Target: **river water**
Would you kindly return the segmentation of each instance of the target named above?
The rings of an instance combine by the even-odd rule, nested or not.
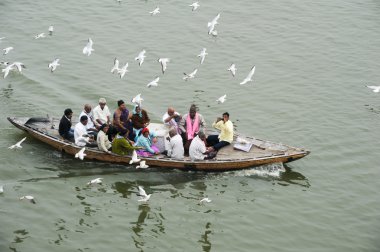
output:
[[[22,61],[27,67],[22,74],[12,72],[6,79],[0,78],[0,185],[5,185],[4,193],[0,194],[0,251],[270,251],[379,251],[380,213],[379,133],[380,96],[368,89],[364,85],[380,85],[380,5],[378,1],[297,1],[247,1],[201,1],[199,9],[193,12],[187,1],[113,0],[93,1],[53,0],[25,1],[1,0],[0,5],[0,26],[1,48],[14,47],[7,55],[0,55],[0,61]],[[78,117],[84,103],[96,105],[99,97],[105,97],[111,110],[115,109],[118,98],[128,101],[140,92],[144,99],[143,105],[153,120],[159,120],[169,104],[185,114],[191,103],[196,103],[208,124],[227,110],[238,131],[248,135],[309,149],[312,153],[308,157],[286,165],[286,169],[280,164],[235,172],[217,173],[187,172],[154,168],[141,171],[129,166],[75,160],[33,139],[14,127],[7,121],[6,116],[61,116],[65,108],[70,107]],[[116,56],[122,64],[129,63],[129,71],[123,79],[109,72]],[[139,204],[136,194],[140,184],[152,195],[149,204]],[[207,35],[207,25],[218,13],[222,13],[217,25],[218,37]],[[157,61],[158,57],[169,57],[171,61],[164,76]],[[94,52],[88,57],[81,52],[90,36],[93,41]],[[239,85],[254,64],[256,68],[253,82]],[[140,68],[134,58],[143,48],[147,51],[145,61]],[[54,58],[60,58],[60,65],[53,74],[46,67]],[[194,80],[182,81],[183,72],[190,72],[196,68],[198,72]],[[22,150],[10,150],[6,148],[26,136]],[[90,187],[85,184],[96,176],[104,179],[103,185]],[[22,195],[33,195],[38,203],[34,204],[18,200]],[[145,87],[156,75],[161,78],[158,87]],[[208,54],[201,66],[197,55],[206,47]],[[233,63],[237,64],[236,78],[226,70]],[[217,104],[216,99],[224,94],[228,96],[225,103]],[[209,197],[213,202],[198,204],[202,197]],[[160,14],[153,16],[148,13],[160,6]],[[35,34],[46,33],[46,38],[34,39]],[[53,36],[48,35],[49,25],[55,26]]]

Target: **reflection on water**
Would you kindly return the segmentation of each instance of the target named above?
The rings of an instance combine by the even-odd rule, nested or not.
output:
[[[30,233],[24,229],[20,229],[22,230],[16,230],[13,232],[15,235],[14,241],[12,243],[9,247],[10,250],[15,252],[19,251],[16,249],[16,245],[19,243],[22,243],[25,239],[31,237],[27,235]]]
[[[294,171],[289,167],[285,165],[284,168],[285,166],[286,171],[284,172],[279,180],[278,184],[280,185],[287,186],[291,184],[294,185],[298,185],[304,187],[309,188],[311,185],[309,181],[305,176],[298,172]]]
[[[9,98],[13,95],[13,89],[11,84],[8,84],[8,86],[3,88],[1,88],[1,90],[0,97],[4,97]]]
[[[201,235],[201,239],[197,242],[201,243],[203,252],[204,251],[207,252],[211,251],[211,243],[209,239],[209,235],[212,234],[211,225],[211,224],[209,221],[207,224],[206,222],[204,234]]]
[[[158,238],[161,234],[165,234],[165,227],[163,223],[165,219],[161,212],[161,208],[157,208],[152,211],[149,205],[146,203],[138,206],[138,211],[140,211],[136,222],[131,222],[132,226],[131,228],[133,232],[132,238],[136,247],[142,250],[146,242],[145,238],[153,237]]]

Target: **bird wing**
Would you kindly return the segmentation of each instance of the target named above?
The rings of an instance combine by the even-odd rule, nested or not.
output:
[[[21,147],[21,145],[26,139],[26,137],[23,138],[23,139],[16,143],[16,145]]]
[[[255,66],[253,66],[247,77],[247,79],[252,79],[253,76],[255,72]]]
[[[145,197],[147,197],[147,195],[144,189],[142,188],[144,187],[138,186],[139,191],[139,195]]]

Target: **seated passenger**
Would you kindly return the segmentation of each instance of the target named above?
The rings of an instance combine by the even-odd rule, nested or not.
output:
[[[133,114],[131,119],[133,127],[134,128],[137,130],[141,130],[149,125],[150,121],[150,119],[146,111],[147,110],[141,109],[142,108],[138,105],[135,105],[134,109],[133,110]]]
[[[169,143],[169,145],[168,149],[166,153],[167,156],[176,159],[183,159],[184,157],[184,151],[183,142],[181,137],[177,132],[176,128],[171,128],[169,132],[169,134],[170,138],[168,139]]]
[[[205,142],[206,136],[205,135],[201,130],[196,137],[195,136],[191,142],[189,150],[189,155],[192,161],[200,160],[204,160],[207,155],[205,154],[206,150],[206,148]]]
[[[112,143],[112,152],[119,155],[127,155],[131,154],[133,150],[136,150],[144,148],[142,147],[137,147],[133,146],[134,142],[128,139],[128,133],[130,132],[126,132],[123,137],[122,135],[118,133],[114,139]]]
[[[86,115],[88,117],[88,121],[86,127],[89,134],[93,135],[96,140],[96,137],[98,130],[95,124],[95,122],[92,111],[92,108],[90,104],[85,104],[84,106],[84,110],[80,113],[79,120],[84,115]]]
[[[206,151],[207,150],[206,147],[205,143],[206,137],[205,135],[201,130],[196,137],[193,140],[190,145],[189,152],[190,157],[192,161],[203,160],[207,159],[211,159],[215,157],[216,156],[216,152],[211,152],[207,154]]]
[[[209,135],[207,139],[207,144],[212,147],[208,148],[207,152],[218,151],[223,147],[229,145],[233,140],[233,136],[234,132],[232,123],[229,119],[229,114],[230,113],[227,112],[223,113],[223,118],[218,117],[216,121],[212,124],[213,127],[221,131],[219,135]]]
[[[131,116],[128,109],[127,109],[125,104],[123,100],[119,100],[117,103],[118,107],[115,111],[113,117],[113,126],[116,128],[117,132],[121,133],[123,136],[127,131],[127,129],[130,133],[130,136],[129,134],[130,139],[133,139],[134,139],[134,135],[133,138],[132,138],[133,130],[131,120]]]
[[[140,137],[138,137],[137,141],[135,144],[135,146],[139,146],[144,148],[142,149],[137,151],[137,154],[145,157],[159,154],[159,149],[154,145],[157,141],[157,140],[154,135],[150,135],[149,130],[148,128],[144,128],[141,133],[142,133]]]
[[[104,124],[100,126],[98,135],[97,136],[97,143],[99,150],[109,153],[111,153],[111,151],[110,151],[112,147],[111,143],[106,135],[109,129],[109,125],[108,124]]]
[[[74,138],[74,130],[71,128],[72,124],[71,120],[73,113],[73,111],[69,108],[64,111],[64,114],[61,119],[59,125],[59,132],[60,136],[67,140],[72,141]]]
[[[180,122],[180,126],[179,126],[182,133],[182,137],[184,142],[184,148],[186,155],[189,151],[189,147],[191,143],[192,140],[199,131],[205,131],[206,123],[203,117],[200,113],[197,112],[197,108],[194,104],[189,108],[189,113],[184,115],[181,120]]]
[[[163,116],[162,120],[165,125],[175,128],[178,134],[181,134],[181,130],[179,128],[179,123],[182,117],[181,116],[178,112],[175,111],[173,107],[169,107],[167,111]]]
[[[74,131],[74,135],[75,145],[83,147],[81,146],[91,145],[93,141],[88,134],[86,127],[86,126],[88,122],[88,117],[85,115],[84,115],[80,117],[80,122],[78,122],[75,126]]]

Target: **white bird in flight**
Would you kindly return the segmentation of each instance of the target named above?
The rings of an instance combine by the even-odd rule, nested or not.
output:
[[[137,153],[134,149],[132,155],[130,162],[128,163],[131,164],[140,162],[141,159],[138,158]]]
[[[157,6],[153,11],[149,12],[152,16],[157,14],[160,13],[160,8]]]
[[[378,93],[380,92],[380,86],[367,86],[369,85],[365,86],[373,91],[373,92]]]
[[[7,148],[12,149],[17,148],[18,149],[22,148],[21,144],[26,140],[26,137],[24,137],[24,138],[15,144]]]
[[[216,100],[218,103],[224,103],[226,99],[226,94],[220,97]]]
[[[50,72],[54,72],[59,65],[60,65],[59,62],[59,60],[61,59],[57,58],[55,60],[50,63],[49,62],[48,68],[52,71]]]
[[[144,60],[146,51],[144,50],[140,52],[136,58],[135,56],[135,60],[138,61],[139,61],[139,66],[141,66],[143,64]]]
[[[3,55],[7,55],[10,51],[14,49],[13,47],[6,47],[8,48],[4,48],[3,51],[4,51]]]
[[[102,182],[103,178],[95,178],[97,179],[93,179],[86,184],[89,185],[102,184],[103,180]]]
[[[149,88],[153,86],[158,86],[158,82],[160,79],[161,78],[157,77],[149,83],[147,85],[148,89]]]
[[[8,75],[10,71],[11,70],[15,69],[13,65],[11,64],[9,65],[8,65],[3,69],[2,70],[2,71],[4,74],[3,78],[6,78]]]
[[[140,106],[141,106],[142,101],[144,100],[141,96],[141,94],[136,95],[134,98],[132,98],[131,102]]]
[[[247,83],[247,82],[251,82],[253,81],[252,78],[255,72],[255,66],[253,66],[250,71],[246,78],[241,82],[240,81],[240,85],[243,85]]]
[[[203,48],[199,55],[196,56],[199,57],[200,57],[200,64],[203,64],[204,61],[206,56],[208,53],[206,53],[206,48]]]
[[[93,51],[95,50],[91,47],[93,47],[93,42],[91,38],[90,39],[89,37],[88,42],[84,48],[83,49],[83,54],[88,55],[86,56],[90,56],[92,52]]]
[[[140,199],[139,197],[138,201],[141,202],[146,202],[150,199],[151,195],[152,194],[146,194],[146,193],[142,186],[138,186],[139,192]]]
[[[149,167],[150,166],[146,165],[146,161],[142,160],[144,161],[140,161],[140,164],[136,166],[136,169],[145,169]]]
[[[189,74],[184,73],[185,77],[184,75],[183,80],[188,81],[186,80],[194,78],[198,70],[199,69],[195,69],[194,71]]]
[[[4,185],[1,185],[0,188],[0,193],[3,193],[4,191]]]
[[[78,159],[83,160],[86,155],[84,152],[85,151],[85,147],[83,147],[80,151],[75,154],[75,158],[80,158]]]
[[[20,197],[20,200],[27,200],[34,204],[36,204],[36,201],[35,201],[33,196],[27,195],[25,196]]]
[[[208,22],[207,27],[208,25],[208,34],[210,34],[214,31],[215,27],[218,23],[218,19],[220,18],[220,13],[217,14],[217,15],[212,21]]]
[[[117,71],[120,76],[120,78],[123,78],[126,73],[130,71],[127,70],[128,66],[128,61],[122,68],[117,70]]]
[[[48,30],[49,32],[50,37],[53,33],[54,29],[54,27],[52,25],[50,26],[49,26]]]
[[[45,35],[45,33],[42,33],[38,34],[34,37],[36,39],[43,38],[47,37]]]
[[[169,58],[159,58],[158,61],[161,65],[162,73],[164,74],[167,68],[167,63],[171,61],[170,60]]]
[[[231,65],[227,70],[231,72],[232,76],[235,77],[237,68],[236,67],[234,63],[232,64]]]
[[[199,7],[200,7],[199,3],[197,2],[195,2],[190,5],[188,6],[192,7],[192,11],[194,11]]]
[[[116,70],[118,73],[119,67],[119,61],[116,57],[114,60],[114,65],[112,69],[111,68],[111,73],[114,73]]]
[[[206,197],[206,198],[201,199],[200,202],[201,203],[209,203],[212,201],[210,199]]]
[[[26,66],[21,62],[14,62],[11,64],[14,68],[15,66],[17,70],[21,73],[22,72],[22,68],[26,68]]]

